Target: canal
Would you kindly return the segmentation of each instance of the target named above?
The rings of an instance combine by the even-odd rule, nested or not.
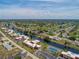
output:
[[[51,42],[43,42],[46,43],[51,46],[53,46],[59,48],[63,50],[65,49],[65,45],[60,44],[53,42],[49,41]],[[79,54],[79,50],[69,47],[67,50],[77,54]],[[37,37],[33,35],[27,35],[29,36],[33,39],[37,39],[41,40],[43,39],[40,39]],[[24,34],[25,36],[24,32],[22,32],[15,30],[17,31],[13,30],[17,33]]]

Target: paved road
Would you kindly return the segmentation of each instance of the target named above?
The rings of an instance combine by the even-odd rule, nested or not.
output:
[[[1,30],[0,32],[4,37],[4,38],[8,40],[17,47],[21,50],[27,52],[27,55],[31,56],[33,59],[39,59],[39,58],[29,52],[23,48],[18,45],[7,37],[6,36]]]
[[[37,51],[36,54],[39,58],[40,54],[42,57],[43,55],[45,59],[56,59],[54,56],[42,51]]]

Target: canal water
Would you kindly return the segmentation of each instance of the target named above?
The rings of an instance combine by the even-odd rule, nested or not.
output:
[[[50,46],[54,46],[61,49],[65,49],[65,45],[58,44],[54,42],[49,42],[46,44],[52,45]],[[77,54],[79,54],[79,50],[72,48],[68,48],[67,50]]]
[[[63,45],[53,42],[43,42],[46,43],[50,45],[61,49],[65,49],[65,45]],[[67,50],[77,54],[79,54],[79,50],[72,48],[69,47]],[[34,39],[43,40],[35,36],[31,35],[28,36],[31,36],[32,39]],[[19,31],[14,31],[17,33],[18,33],[26,35],[24,33]]]

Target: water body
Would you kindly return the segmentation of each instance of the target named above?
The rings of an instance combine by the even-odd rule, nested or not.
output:
[[[58,44],[54,42],[50,42],[46,43],[52,46],[54,46],[58,48],[63,49],[65,48],[65,45]],[[68,51],[70,51],[74,53],[79,54],[79,50],[73,48],[69,48]]]
[[[50,44],[48,45],[54,46],[61,49],[65,49],[65,45],[60,44],[53,42],[43,42],[48,44]],[[68,47],[70,48],[68,49],[67,50],[77,54],[79,54],[79,50],[72,48]],[[43,40],[34,36],[31,37],[34,39]]]
[[[65,49],[65,45],[63,45],[53,42],[43,42],[48,44],[50,44],[48,45],[54,46],[61,49]],[[69,48],[68,51],[70,51],[74,53],[79,54],[79,50],[73,48]],[[43,40],[41,39],[40,39],[37,37],[33,35],[28,35],[34,40],[34,39]],[[25,35],[24,32],[19,31],[15,30],[14,29],[15,32],[21,34]]]
[[[58,44],[54,42],[43,42],[48,44],[50,44],[48,45],[54,46],[61,49],[65,49],[65,45]],[[79,50],[72,48],[69,47],[68,51],[70,51],[74,53],[79,54]],[[42,41],[44,39],[37,38],[36,36],[32,36],[32,39],[37,39]]]

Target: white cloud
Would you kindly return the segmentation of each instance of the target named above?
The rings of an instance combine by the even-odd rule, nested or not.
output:
[[[40,18],[40,19],[43,18],[48,18],[46,19],[51,18],[61,18],[59,19],[68,17],[75,18],[75,17],[79,18],[79,11],[78,13],[79,10],[75,10],[67,11],[69,10],[65,11],[55,11],[43,10],[39,10],[28,8],[10,8],[8,9],[0,9],[0,18],[8,18],[6,19],[11,18],[21,18],[22,19],[23,18],[28,19],[29,18],[33,19],[37,18],[35,19]]]
[[[24,0],[25,1],[47,1],[58,2],[63,2],[67,0]],[[22,1],[23,1],[23,0],[19,0]]]

